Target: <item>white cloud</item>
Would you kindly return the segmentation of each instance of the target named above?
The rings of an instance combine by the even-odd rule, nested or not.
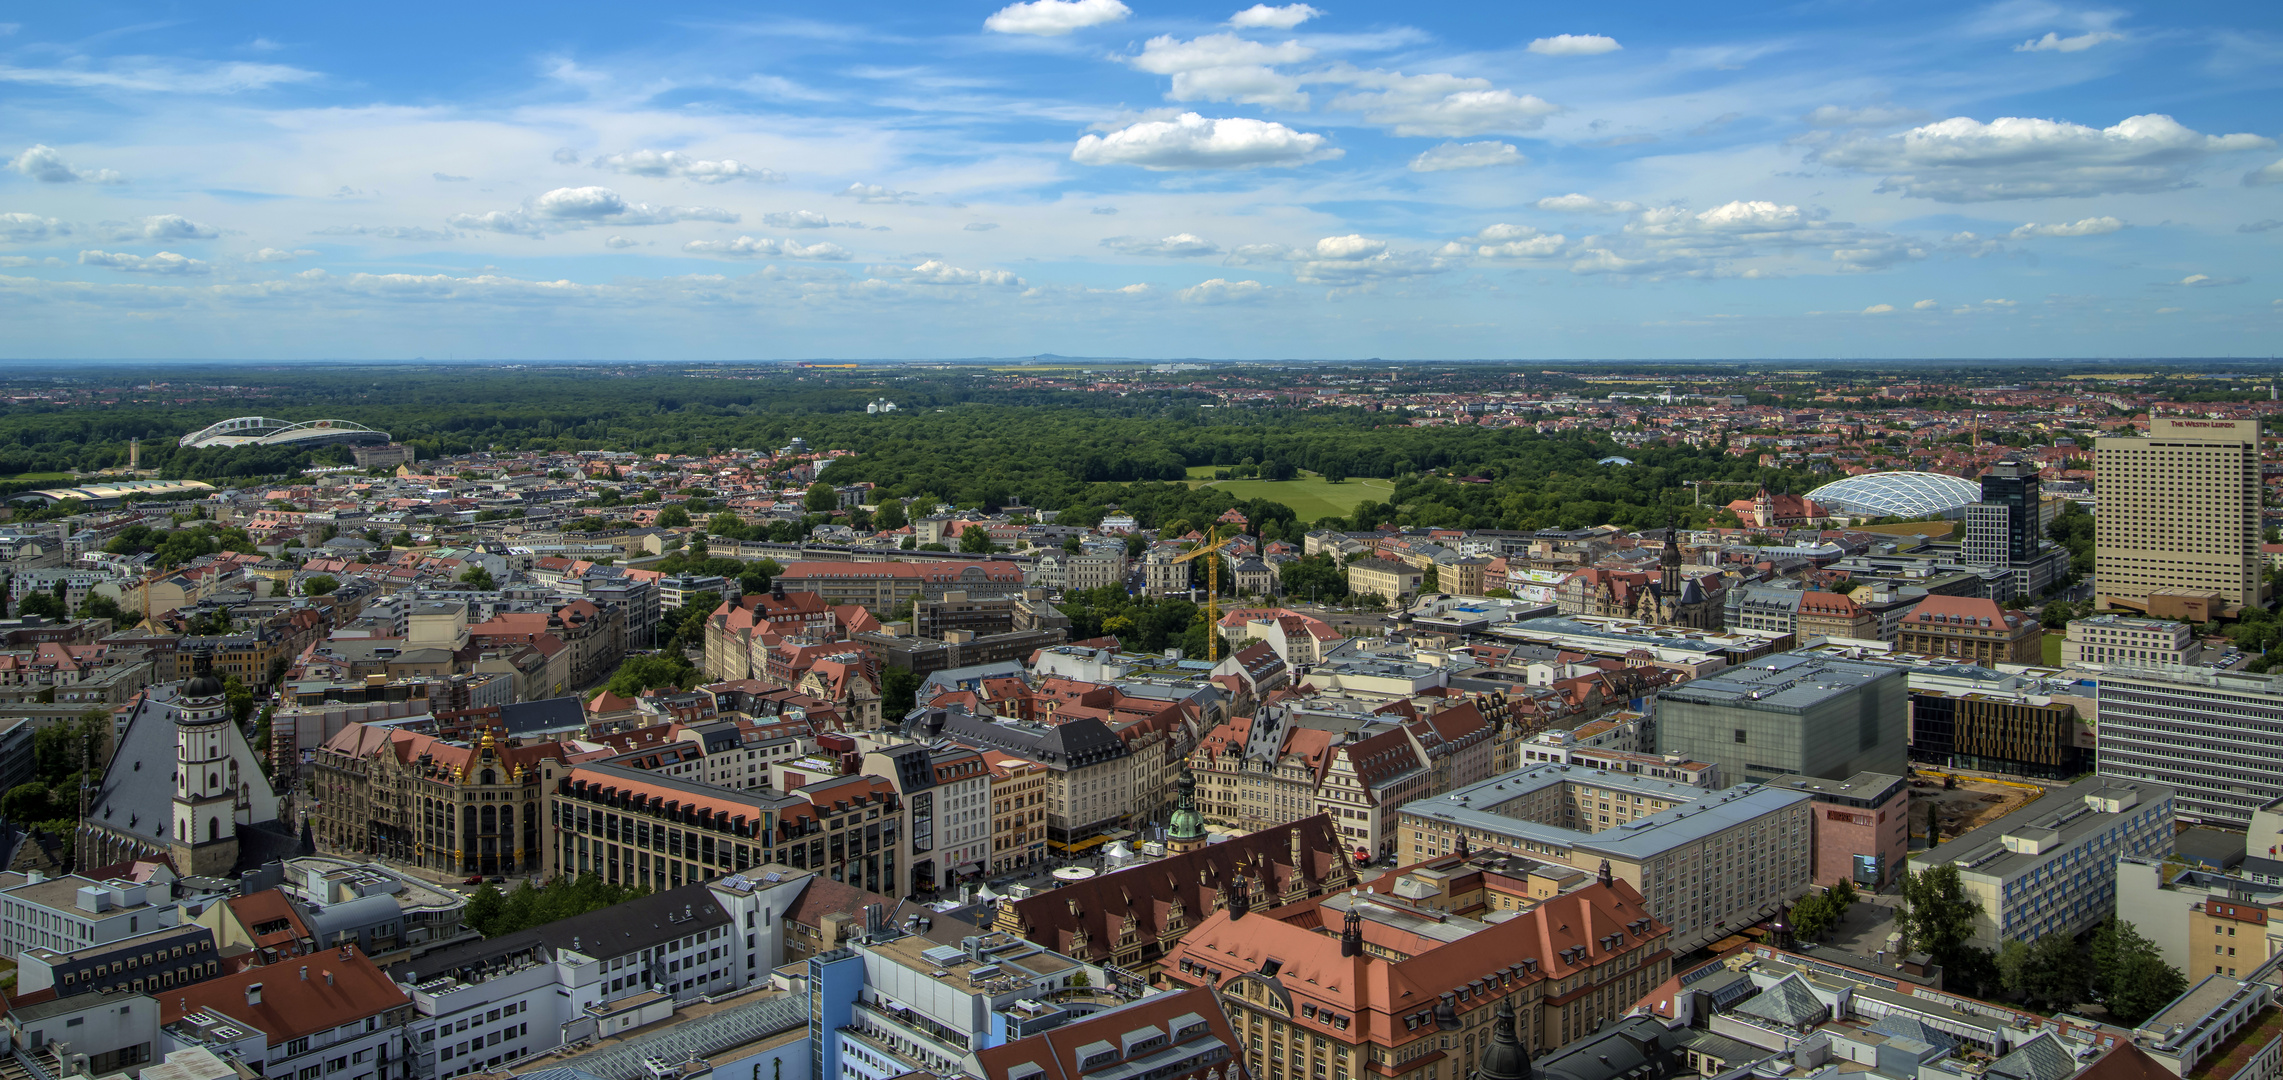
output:
[[[1598,55],[1620,50],[1622,46],[1613,38],[1600,35],[1583,35],[1561,34],[1556,36],[1536,39],[1528,45],[1528,51],[1535,54],[1551,56],[1577,56]]]
[[[523,208],[507,211],[491,211],[480,214],[458,214],[447,217],[447,223],[459,228],[537,237],[550,232],[584,228],[593,223],[620,226],[655,225],[683,221],[737,222],[741,217],[733,211],[711,207],[654,206],[644,203],[630,203],[612,189],[595,186],[557,188],[537,196]]]
[[[1289,30],[1312,18],[1320,16],[1323,12],[1306,3],[1294,3],[1281,6],[1258,4],[1234,14],[1228,21],[1229,25],[1240,28]]]
[[[2159,283],[2168,286],[2195,288],[2204,288],[2228,286],[2244,283],[2247,279],[2243,277],[2215,277],[2200,273],[2187,275],[2178,281]]]
[[[1167,98],[1178,101],[1232,101],[1292,109],[1305,109],[1310,101],[1298,78],[1277,72],[1269,65],[1298,63],[1314,57],[1316,51],[1291,41],[1278,45],[1260,44],[1226,32],[1185,41],[1169,35],[1152,38],[1129,63],[1140,71],[1173,76]]]
[[[581,159],[579,152],[573,148],[563,147],[555,150],[552,155],[552,159],[556,164],[573,165],[578,164]]]
[[[1100,242],[1101,246],[1124,254],[1175,257],[1192,257],[1219,254],[1221,249],[1217,244],[1195,235],[1184,232],[1152,241],[1123,236],[1107,238]]]
[[[1245,118],[1208,119],[1192,112],[1171,120],[1139,122],[1105,135],[1082,136],[1071,152],[1072,161],[1090,165],[1132,165],[1155,171],[1292,166],[1340,157],[1342,150],[1326,146],[1326,136],[1293,130],[1279,123]]]
[[[2274,162],[2246,174],[2243,179],[2244,186],[2262,186],[2276,184],[2283,184],[2283,159]]]
[[[537,197],[532,204],[533,211],[545,217],[564,219],[593,219],[621,215],[627,211],[628,205],[621,195],[609,188],[596,186],[556,188]]]
[[[71,235],[73,230],[71,225],[58,219],[22,212],[0,213],[0,241],[23,243],[34,242]]]
[[[1488,80],[1440,73],[1412,76],[1397,72],[1363,71],[1348,73],[1348,81],[1365,89],[1340,95],[1331,101],[1332,108],[1360,112],[1368,122],[1389,125],[1398,136],[1453,137],[1494,133],[1534,131],[1543,126],[1545,118],[1561,109],[1533,95],[1517,95],[1506,89],[1494,88]]]
[[[1513,145],[1495,140],[1469,143],[1448,142],[1422,152],[1409,163],[1408,168],[1415,172],[1431,172],[1526,164],[1528,160]]]
[[[2026,223],[2012,230],[2008,237],[2019,240],[2034,237],[2078,237],[2100,235],[2117,232],[2124,227],[2122,222],[2111,216],[2082,219],[2073,223],[2038,224]]]
[[[1867,315],[1892,313],[1895,309],[1892,305],[1883,303],[1879,304],[1875,304],[1865,308],[1861,313]]]
[[[256,263],[273,263],[290,262],[300,257],[312,256],[319,253],[311,250],[285,250],[269,247],[263,247],[243,257],[245,261]]]
[[[414,241],[437,241],[453,239],[454,233],[414,226],[334,226],[312,231],[312,235],[341,236],[371,236],[384,239]]]
[[[448,174],[440,171],[432,172],[432,178],[439,182],[455,183],[468,181],[472,178],[467,176]]]
[[[226,94],[265,89],[280,84],[317,80],[319,73],[281,65],[234,62],[186,67],[147,57],[127,57],[114,60],[108,68],[101,70],[78,67],[48,68],[22,68],[0,65],[0,82],[14,82],[79,89],[122,90],[159,94]]]
[[[1090,214],[1107,216],[1119,214],[1119,209],[1113,206],[1095,206],[1090,209]]]
[[[995,230],[1000,227],[997,223],[983,222],[971,222],[962,226],[964,231],[981,232]]]
[[[913,284],[1003,286],[1023,286],[1024,280],[1010,272],[999,270],[971,270],[955,267],[936,259],[931,259],[909,269],[898,267],[870,267],[867,271],[877,276],[896,277]]]
[[[1568,241],[1562,234],[1546,234],[1533,227],[1499,222],[1485,228],[1473,235],[1462,237],[1443,248],[1442,254],[1453,256],[1478,255],[1484,258],[1546,258],[1560,255]]]
[[[618,235],[613,235],[603,241],[604,247],[612,249],[623,249],[638,246],[640,242]]]
[[[74,168],[64,160],[60,152],[43,144],[36,144],[21,152],[9,162],[9,168],[25,176],[41,182],[52,183],[86,182],[107,184],[124,182],[120,175],[108,169],[82,170]]]
[[[1841,168],[1882,175],[1878,191],[1956,203],[2022,198],[2075,197],[2124,192],[2158,192],[2188,185],[2194,168],[2212,155],[2271,146],[2272,140],[2254,134],[2202,135],[2159,113],[2131,117],[2105,129],[2043,119],[2003,117],[1986,124],[1964,116],[1940,121],[1893,136],[1847,140],[1816,152],[1811,159]]]
[[[1831,253],[1832,260],[1840,264],[1843,270],[1858,272],[1870,272],[1889,268],[1902,263],[1924,259],[1927,255],[1926,249],[1898,239],[1891,239],[1866,246],[1836,248]]]
[[[1939,305],[1939,301],[1931,299],[1925,299],[1912,303],[1913,310],[1918,310],[1922,311],[1936,309]]]
[[[850,252],[833,243],[801,244],[795,241],[742,236],[730,241],[692,241],[684,244],[684,250],[692,253],[740,257],[781,257],[827,261],[847,261],[851,256]]]
[[[2156,309],[2155,313],[2160,314],[2166,314],[2177,313],[2185,309],[2178,307],[2161,307]]]
[[[2051,52],[2072,53],[2086,50],[2104,42],[2122,40],[2124,35],[2110,31],[2092,31],[2084,34],[2065,38],[2054,32],[2048,32],[2041,38],[2029,40],[2013,47],[2015,52]]]
[[[1654,272],[1660,265],[1649,260],[1625,258],[1606,248],[1587,249],[1571,266],[1572,273],[1583,275],[1611,274],[1620,275]]]
[[[786,176],[774,170],[746,165],[734,159],[710,160],[695,159],[674,151],[659,151],[646,149],[606,155],[595,159],[591,167],[611,170],[622,174],[658,178],[680,178],[703,184],[719,184],[737,180],[781,182]]]
[[[903,203],[917,205],[916,192],[898,191],[882,186],[856,182],[847,188],[835,193],[836,197],[854,198],[860,203],[877,204],[890,204]]]
[[[1213,278],[1179,291],[1175,294],[1181,302],[1201,304],[1223,304],[1247,302],[1261,298],[1268,292],[1267,287],[1257,280],[1232,281],[1221,278]]]
[[[1003,33],[1043,36],[1063,36],[1080,29],[1125,20],[1132,12],[1121,0],[1032,0],[1028,2],[1011,4],[986,19],[984,25],[987,30]]]
[[[25,268],[37,266],[60,266],[64,265],[61,260],[51,257],[11,256],[0,256],[0,268]]]
[[[771,212],[763,215],[763,224],[771,228],[788,229],[807,229],[826,228],[835,224],[826,215],[805,210],[786,212]],[[862,223],[842,222],[838,224],[859,228]]]
[[[1871,106],[1852,109],[1829,105],[1814,109],[1802,118],[1812,126],[1828,128],[1857,127],[1887,127],[1921,122],[1927,118],[1925,113],[1919,110],[1880,106]]]
[[[148,216],[131,221],[107,221],[99,223],[97,229],[104,239],[115,241],[147,240],[157,241],[214,239],[221,235],[218,230],[174,214]]]
[[[1605,201],[1577,193],[1543,198],[1534,204],[1537,208],[1553,212],[1595,214],[1630,214],[1641,210],[1640,205],[1629,201]]]
[[[1386,242],[1367,238],[1356,233],[1343,236],[1321,238],[1309,253],[1313,258],[1323,260],[1355,260],[1375,257],[1385,252],[1387,248]]]
[[[126,272],[172,275],[205,274],[210,269],[207,263],[175,253],[163,251],[150,256],[106,252],[99,250],[81,251],[78,262],[83,265],[96,266]]]

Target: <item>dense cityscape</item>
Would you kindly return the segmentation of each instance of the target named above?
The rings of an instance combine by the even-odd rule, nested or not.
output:
[[[2276,582],[2283,572],[2273,373],[2233,363],[1902,367],[1134,363],[1047,359],[965,364],[87,369],[0,385],[7,616],[0,624],[0,918],[10,1078],[541,1077],[545,1080],[864,1080],[1129,1076],[1199,1080],[1582,1080],[1839,1073],[2067,1080],[2078,1073],[2226,1077],[2283,1067],[2283,777]]]

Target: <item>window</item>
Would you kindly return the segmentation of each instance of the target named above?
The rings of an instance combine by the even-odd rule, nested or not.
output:
[[[1733,736],[1733,741],[1738,744],[1743,744],[1747,742],[1747,734],[1745,729],[1734,729]]]

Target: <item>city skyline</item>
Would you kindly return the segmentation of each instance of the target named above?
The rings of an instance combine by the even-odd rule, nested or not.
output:
[[[603,9],[236,9],[186,16],[157,6],[41,11],[0,26],[0,81],[18,106],[0,118],[0,297],[11,359],[405,357],[684,359],[1071,355],[1232,359],[2217,356],[2269,353],[2283,303],[2270,263],[2283,226],[2283,158],[2271,105],[2283,19],[2247,4],[2184,14],[2035,2],[1936,5],[1893,17],[1833,5],[1716,13],[1672,4],[1573,14],[1466,5],[1422,9],[1032,0],[802,17],[685,4],[666,17]]]

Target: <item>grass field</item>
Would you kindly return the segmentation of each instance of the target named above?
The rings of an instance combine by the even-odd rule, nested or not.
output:
[[[72,480],[73,476],[69,473],[57,472],[40,472],[36,473],[26,473],[0,477],[0,483],[13,483],[17,482],[40,483],[63,482]]]
[[[1305,474],[1290,481],[1242,480],[1221,481],[1210,485],[1241,499],[1264,499],[1281,503],[1292,508],[1300,522],[1308,523],[1327,516],[1347,516],[1362,502],[1368,499],[1385,500],[1392,496],[1393,486],[1389,481],[1377,479],[1351,479],[1335,485],[1314,474]]]
[[[2059,667],[2062,662],[2062,650],[2065,634],[2048,632],[2041,637],[2042,661],[2046,666]]]

